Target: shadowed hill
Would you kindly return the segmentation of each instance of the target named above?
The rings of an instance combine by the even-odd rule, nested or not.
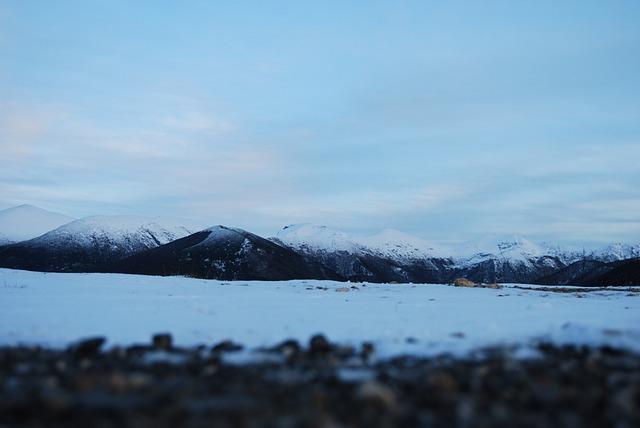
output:
[[[338,280],[342,279],[338,274],[324,266],[275,243],[243,230],[221,226],[216,226],[153,249],[148,250],[122,260],[112,266],[111,271],[125,273],[160,275],[185,275],[199,278],[233,280],[277,280],[300,279],[329,279]]]

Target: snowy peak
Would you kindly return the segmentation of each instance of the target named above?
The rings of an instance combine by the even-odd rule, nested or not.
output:
[[[205,239],[198,243],[197,246],[205,246],[216,245],[225,242],[229,242],[242,241],[246,240],[248,236],[253,235],[242,229],[218,225],[217,226],[213,226],[203,230],[200,232],[209,232]]]
[[[31,205],[24,204],[0,211],[0,244],[13,243],[32,239],[75,219],[60,213],[50,211]]]
[[[613,243],[597,250],[593,252],[593,258],[603,261],[608,262],[636,258],[640,258],[640,244],[635,244],[635,245],[623,243]]]
[[[132,216],[92,216],[71,222],[28,242],[32,246],[62,247],[67,246],[85,248],[109,246],[118,251],[128,253],[159,246],[190,234],[198,228],[182,221],[160,218],[151,218]]]
[[[389,256],[392,258],[413,259],[437,257],[438,258],[447,258],[447,251],[444,246],[435,244],[409,234],[393,229],[386,229],[376,234],[361,238],[360,241],[368,248],[382,256]]]
[[[365,235],[349,234],[323,226],[308,224],[298,224],[284,227],[278,233],[274,239],[292,248],[299,250],[311,251],[336,252],[343,251],[352,253],[369,254],[396,259],[411,259],[441,257],[444,251],[437,246],[417,237],[392,229],[387,229],[372,235]]]
[[[547,255],[547,251],[540,246],[529,240],[519,235],[491,235],[479,239],[459,244],[454,246],[454,253],[451,255],[455,258],[471,260],[491,259],[494,258],[503,260],[520,261],[525,262],[532,259]]]
[[[276,239],[290,247],[298,249],[321,250],[334,252],[335,251],[352,251],[356,249],[357,245],[346,233],[328,228],[329,227],[310,224],[295,224],[286,226],[277,233]]]
[[[243,234],[250,233],[242,229],[220,225],[215,225],[217,226],[212,226],[203,230],[205,232],[210,232],[209,236],[215,239],[217,237],[223,238],[237,234]]]

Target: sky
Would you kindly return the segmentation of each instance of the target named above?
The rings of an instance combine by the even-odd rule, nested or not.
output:
[[[227,224],[270,236],[286,224],[310,222],[350,231],[372,231],[391,227],[428,239],[456,241],[491,234],[522,234],[542,241],[640,241],[640,4],[637,0],[495,1],[232,1],[0,0],[0,209],[25,202],[78,217],[96,214],[163,215],[196,219],[207,224]]]

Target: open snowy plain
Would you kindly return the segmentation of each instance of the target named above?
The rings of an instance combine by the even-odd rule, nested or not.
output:
[[[378,356],[390,356],[399,354],[432,355],[447,352],[459,354],[494,345],[514,345],[523,350],[540,340],[561,344],[610,345],[640,351],[640,290],[623,289],[619,291],[578,289],[574,292],[560,293],[537,290],[524,290],[515,285],[505,285],[503,289],[465,288],[431,284],[371,284],[322,281],[296,281],[276,282],[203,280],[179,277],[157,277],[132,275],[43,273],[0,269],[0,345],[35,344],[59,347],[88,336],[104,335],[110,345],[146,342],[154,332],[171,332],[178,345],[210,344],[226,339],[242,343],[250,350],[291,338],[306,341],[314,333],[323,333],[332,340],[346,344],[358,344],[368,340],[375,344]]]

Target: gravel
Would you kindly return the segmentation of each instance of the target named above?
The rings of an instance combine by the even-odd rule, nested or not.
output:
[[[0,427],[174,427],[178,426],[197,427],[323,427],[346,426],[384,427],[407,426],[464,427],[520,426],[531,427],[640,426],[640,355],[612,348],[558,347],[543,343],[527,356],[519,356],[511,350],[498,348],[485,349],[463,359],[445,355],[431,358],[407,356],[383,360],[376,359],[373,344],[364,342],[359,348],[341,346],[320,335],[314,336],[308,345],[289,339],[265,349],[249,350],[232,341],[191,348],[176,348],[169,333],[155,335],[149,344],[105,349],[103,337],[88,338],[65,349],[48,349],[37,347],[0,347]]]

